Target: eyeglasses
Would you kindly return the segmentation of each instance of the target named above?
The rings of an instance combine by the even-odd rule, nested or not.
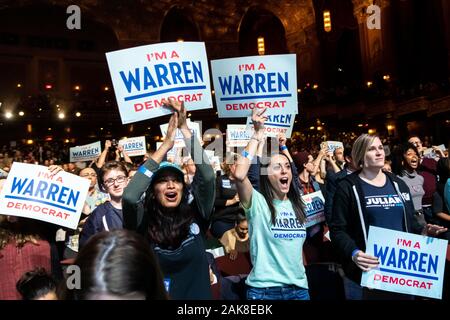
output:
[[[85,174],[79,176],[81,177],[97,177],[97,174],[93,173],[89,173],[91,174]]]
[[[115,184],[115,182],[119,183],[120,184],[125,182],[128,178],[125,176],[119,176],[115,178],[116,179],[110,178],[105,181],[104,182],[105,185],[109,187]]]

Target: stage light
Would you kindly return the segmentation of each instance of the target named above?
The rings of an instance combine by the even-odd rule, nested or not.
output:
[[[19,116],[24,116],[24,112],[23,111],[19,111],[18,115],[19,113]]]

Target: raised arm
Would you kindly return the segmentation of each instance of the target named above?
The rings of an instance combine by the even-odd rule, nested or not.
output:
[[[116,160],[119,161],[123,158],[125,162],[132,164],[134,164],[133,163],[131,159],[121,145],[117,147],[116,154]],[[118,156],[118,160],[117,158]]]
[[[187,147],[196,166],[196,170],[191,187],[193,196],[200,214],[204,219],[209,220],[210,217],[213,210],[215,198],[215,181],[216,177],[213,169],[196,135],[193,135],[187,124],[186,117],[187,113],[183,102],[179,102],[170,98],[168,106],[174,109],[178,114],[178,127],[182,133]]]
[[[125,229],[140,230],[142,224],[144,219],[144,212],[139,207],[142,205],[141,198],[148,188],[151,182],[151,178],[153,174],[159,167],[159,165],[168,151],[173,148],[178,118],[176,111],[170,119],[166,137],[163,143],[158,150],[156,150],[140,168],[133,177],[124,191],[122,201],[124,224]]]
[[[110,147],[111,147],[111,142],[110,140],[106,140],[104,149],[100,155],[97,161],[96,165],[99,169],[102,168],[106,160],[107,155]]]
[[[255,131],[254,135],[251,138],[244,152],[244,156],[239,158],[239,160],[237,163],[235,173],[236,184],[241,204],[246,208],[250,207],[253,188],[248,178],[248,173],[251,162],[253,158],[256,154],[258,145],[264,137],[264,123],[267,118],[264,114],[266,110],[266,107],[260,111],[255,108],[252,113],[252,119]]]
[[[261,159],[263,155],[264,148],[266,140],[266,139],[265,135],[258,144],[256,156],[256,161],[252,161],[248,172],[248,177],[252,185],[255,190],[259,191],[260,173]]]

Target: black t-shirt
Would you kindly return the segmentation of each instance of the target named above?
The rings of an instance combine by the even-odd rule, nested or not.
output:
[[[366,225],[370,225],[393,230],[401,231],[405,231],[404,224],[404,206],[402,200],[395,190],[393,184],[386,177],[386,182],[384,186],[378,187],[372,185],[359,178],[360,180],[364,196],[364,206],[365,204],[368,220]]]

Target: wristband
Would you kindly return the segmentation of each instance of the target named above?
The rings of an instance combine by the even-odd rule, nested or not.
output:
[[[253,156],[251,156],[245,149],[242,153],[242,156],[249,159],[251,161],[253,160]]]
[[[359,253],[360,249],[356,249],[352,251],[352,259],[357,253],[358,251]]]
[[[280,147],[280,150],[283,151],[288,149],[289,148],[285,145],[284,145]]]

